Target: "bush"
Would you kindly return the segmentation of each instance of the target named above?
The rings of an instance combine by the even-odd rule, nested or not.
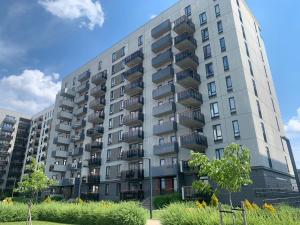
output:
[[[131,202],[126,202],[117,204],[113,203],[97,202],[99,203],[85,203],[81,204],[52,202],[48,204],[37,204],[32,206],[32,216],[33,220],[47,221],[52,222],[85,225],[144,225],[146,222],[146,211],[140,207],[137,203]],[[28,206],[25,204],[18,203],[13,205],[0,204],[0,222],[9,222],[26,221],[27,218]]]
[[[52,201],[59,201],[57,202],[62,201],[64,200],[63,196],[59,195],[52,195],[51,198]]]
[[[212,198],[211,196],[210,206],[217,207],[219,204],[219,200],[215,194],[213,194]]]
[[[180,194],[178,193],[174,193],[172,194],[162,195],[154,197],[153,204],[154,202],[154,207],[157,209],[159,209],[167,206],[172,203],[181,201],[182,200]]]
[[[13,201],[11,197],[8,197],[6,198],[2,201],[4,205],[5,204],[13,204]]]

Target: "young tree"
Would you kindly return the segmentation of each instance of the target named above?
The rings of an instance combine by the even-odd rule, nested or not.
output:
[[[250,176],[251,171],[250,158],[250,150],[246,148],[242,148],[237,144],[231,144],[225,148],[224,152],[224,156],[219,160],[209,160],[205,154],[197,153],[193,153],[189,165],[197,170],[199,177],[207,176],[213,182],[217,184],[217,191],[223,189],[228,191],[230,204],[232,207],[232,196],[231,196],[233,192],[239,192],[243,186],[248,185],[252,183]],[[196,181],[194,185],[195,187],[200,186],[201,180],[200,181]]]

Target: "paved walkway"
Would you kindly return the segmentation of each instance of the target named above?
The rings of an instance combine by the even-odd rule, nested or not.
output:
[[[148,220],[146,225],[161,225],[161,224],[159,220]]]

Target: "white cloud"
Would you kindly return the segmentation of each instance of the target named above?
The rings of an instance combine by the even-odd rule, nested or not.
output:
[[[14,63],[20,59],[20,58],[26,54],[26,50],[25,49],[20,47],[15,44],[10,43],[2,40],[0,40],[0,63],[5,64],[10,64]]]
[[[158,16],[155,14],[154,14],[150,16],[150,19],[153,19]]]
[[[300,168],[300,106],[297,110],[297,115],[292,117],[287,123],[285,126],[285,128],[287,135],[290,139],[294,155],[296,163],[298,168]]]
[[[80,26],[85,26],[92,30],[97,26],[102,27],[104,22],[104,13],[101,5],[99,1],[91,0],[39,0],[38,2],[48,11],[52,14],[60,18],[72,20],[80,20]]]
[[[55,98],[57,93],[61,87],[61,83],[58,79],[59,75],[55,73],[50,75],[45,74],[39,70],[25,70],[19,75],[12,75],[4,77],[0,80],[0,107],[22,112],[29,114],[33,114],[38,112],[47,107],[55,102]]]

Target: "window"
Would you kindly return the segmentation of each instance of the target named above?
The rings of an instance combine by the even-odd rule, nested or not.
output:
[[[207,23],[207,17],[206,12],[202,12],[204,13],[201,13],[199,17],[200,19],[200,25],[203,25]]]
[[[113,120],[111,119],[109,119],[109,129],[112,129],[113,125]]]
[[[221,52],[225,52],[226,51],[226,47],[225,38],[224,37],[220,39],[220,44]]]
[[[230,111],[231,113],[235,113],[236,111],[236,105],[234,97],[230,97],[229,100],[229,105]]]
[[[122,86],[120,88],[120,96],[124,96],[124,92],[125,88],[126,87]]]
[[[232,79],[231,81],[231,76],[226,76],[226,83],[227,91],[229,92],[233,90]]]
[[[207,59],[211,57],[211,47],[209,43],[208,45],[204,46],[203,49],[204,55],[204,59]]]
[[[246,42],[245,43],[245,47],[247,56],[250,57],[248,46]]]
[[[206,29],[201,30],[202,40],[202,42],[204,42],[208,40],[209,40],[209,33],[208,28],[204,28]]]
[[[239,138],[240,136],[240,132],[239,123],[236,119],[235,121],[232,121],[233,130],[234,136],[235,138]]]
[[[205,65],[206,71],[206,77],[208,78],[214,76],[214,74],[213,63],[211,63],[213,62],[209,63]]]
[[[272,162],[269,149],[267,146],[266,149],[267,155],[269,167],[272,168],[273,166],[272,167]]]
[[[163,145],[164,143],[164,138],[162,137],[160,138],[159,139],[159,145]]]
[[[214,80],[213,82],[211,82],[207,84],[208,86],[208,95],[209,97],[213,97],[217,95],[216,89],[216,85]]]
[[[114,91],[111,91],[110,94],[110,100],[114,100]]]
[[[222,141],[222,132],[221,125],[219,124],[217,125],[213,125],[213,131],[214,139],[215,143],[217,141]]]
[[[224,71],[228,71],[229,69],[229,65],[228,58],[229,57],[225,56],[223,58],[223,63]]]
[[[98,70],[101,70],[102,68],[102,61],[100,60],[98,64]]]
[[[274,113],[275,111],[276,113],[275,105],[273,99],[271,98],[272,105]]]
[[[254,75],[252,64],[250,60],[248,60],[250,72],[250,73],[253,77]]]
[[[123,131],[124,130],[120,130],[118,133],[118,141],[121,142],[122,141]]]
[[[267,143],[267,138],[265,128],[263,123],[261,123],[261,125],[263,136],[265,142]]]
[[[142,35],[138,37],[138,46],[144,45],[143,44],[143,35]]]
[[[114,87],[115,85],[115,77],[111,78],[111,87]]]
[[[219,116],[219,111],[218,104],[216,101],[215,103],[211,103],[210,105],[211,117],[212,119],[220,117]]]
[[[164,191],[166,188],[166,183],[165,178],[161,178],[160,181],[160,187],[161,191]]]
[[[112,134],[108,134],[108,144],[112,144]]]
[[[262,114],[259,101],[257,100],[256,99],[258,112],[260,118],[262,119],[262,117],[263,119]]]
[[[185,14],[187,17],[191,16],[192,12],[191,5],[188,6],[184,8],[186,9],[183,10],[185,10]]]
[[[114,62],[119,59],[125,55],[125,47],[122,47],[122,48],[112,54],[112,62]]]
[[[243,22],[243,20],[242,15],[240,10],[238,10],[239,14],[239,18],[241,22],[242,24]]]
[[[109,184],[105,184],[105,194],[106,196],[109,195]]]
[[[170,140],[172,143],[177,141],[177,137],[176,136],[172,136],[171,135]]]
[[[117,176],[120,177],[121,175],[121,165],[119,165],[121,164],[117,165]]]
[[[244,27],[242,26],[241,25],[242,29],[243,37],[246,41],[247,40]]]
[[[121,125],[123,125],[123,121],[124,117],[122,113],[121,115],[119,115],[120,126]]]
[[[219,160],[223,157],[224,153],[224,149],[222,148],[218,149],[215,150],[216,159]]]
[[[107,166],[106,169],[106,177],[110,177],[110,166]]]
[[[285,158],[285,160],[288,172],[290,172],[289,166],[286,155]]]
[[[165,159],[160,159],[160,166],[164,166],[165,164]]]
[[[112,114],[114,109],[114,105],[112,104],[110,105],[110,109],[109,113]]]
[[[252,81],[254,92],[256,96],[257,98],[258,96],[258,95],[255,81],[253,79]]]
[[[219,34],[223,33],[223,28],[222,21],[218,21],[217,24],[218,32]]]
[[[121,112],[124,108],[124,103],[125,105],[124,100],[121,100],[120,103],[120,110]]]
[[[220,10],[219,4],[215,5],[215,13],[216,17],[219,17],[221,15]]]

